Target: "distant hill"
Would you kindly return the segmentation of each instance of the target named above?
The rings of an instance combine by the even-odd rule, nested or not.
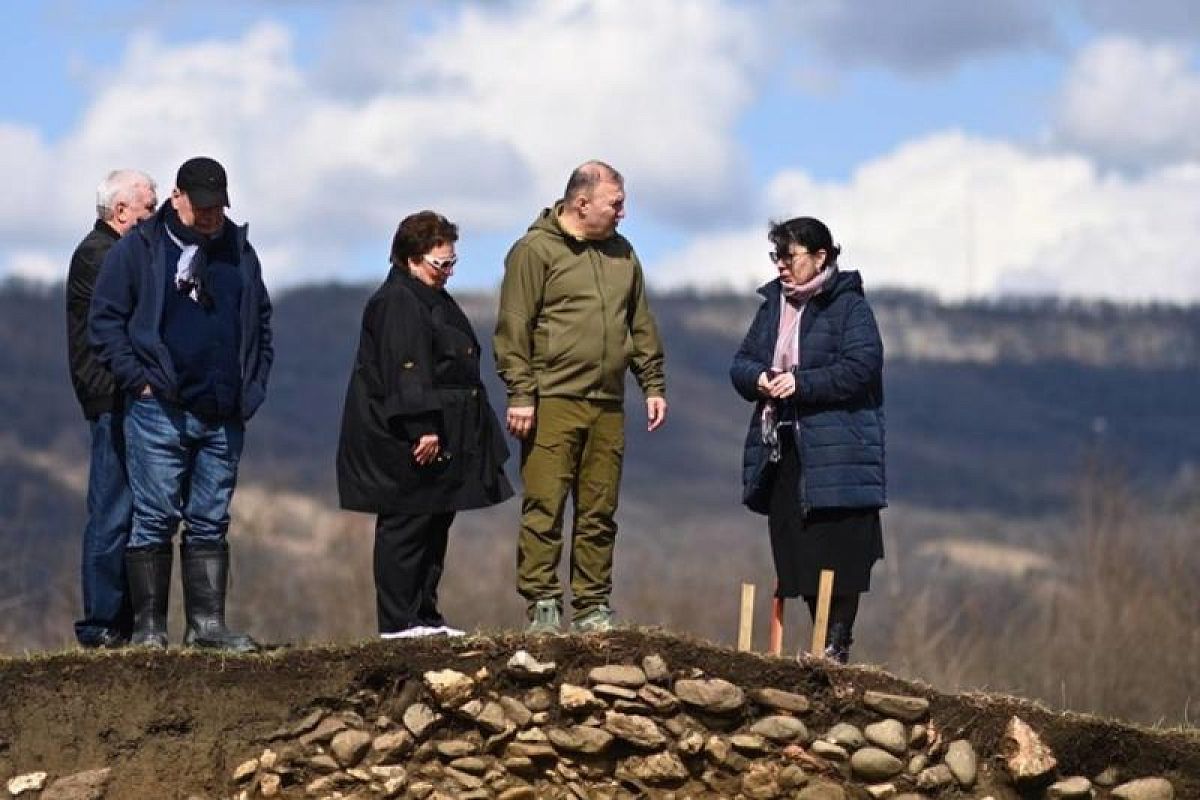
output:
[[[894,504],[958,512],[985,512],[1010,518],[1062,512],[1070,503],[1085,460],[1097,457],[1122,467],[1136,487],[1160,493],[1196,487],[1200,472],[1200,308],[1063,304],[1049,300],[951,306],[911,293],[881,292],[872,295],[887,350],[885,374],[890,496]],[[727,379],[728,364],[760,299],[755,296],[675,294],[652,298],[667,351],[670,415],[664,430],[646,435],[639,396],[630,380],[627,457],[622,506],[650,527],[671,529],[664,510],[741,519],[738,482],[741,446],[751,407],[734,394]],[[0,548],[25,554],[30,565],[19,580],[37,587],[60,566],[42,554],[50,543],[77,536],[82,513],[79,491],[86,474],[86,432],[67,378],[62,289],[10,283],[0,288],[0,524],[5,533]],[[274,298],[277,357],[267,402],[251,424],[242,479],[270,490],[299,491],[326,505],[335,505],[333,460],[346,381],[357,339],[360,313],[371,286],[323,285],[282,291]],[[477,326],[489,366],[495,297],[466,293],[458,298]],[[486,370],[492,401],[502,411],[503,392],[491,369]],[[15,580],[0,568],[0,604]]]
[[[990,686],[1073,707],[1148,721],[1185,718],[1196,675],[1194,610],[1200,603],[1200,455],[1200,308],[1079,306],[1048,301],[947,306],[920,295],[872,293],[888,352],[885,370],[891,506],[884,515],[886,561],[876,569],[856,634],[862,659],[948,687]],[[652,299],[667,348],[670,416],[663,431],[646,434],[640,400],[632,386],[613,598],[619,618],[732,642],[741,582],[757,583],[760,619],[765,619],[773,574],[763,520],[739,506],[740,447],[751,408],[728,385],[727,366],[757,305],[756,297],[667,294]],[[251,425],[234,511],[232,621],[269,641],[346,641],[372,633],[371,518],[337,511],[332,467],[342,401],[368,285],[293,288],[274,297],[277,358],[267,403]],[[0,291],[0,654],[66,646],[78,608],[78,561],[86,475],[86,430],[67,381],[62,289],[9,284]],[[441,594],[447,615],[464,628],[520,626],[522,605],[514,590],[517,501],[456,519]],[[496,298],[466,293],[459,298],[487,344]],[[788,648],[806,634],[804,614],[792,603]],[[1142,657],[1147,641],[1167,643],[1149,661]],[[492,400],[502,404],[501,388],[488,370]],[[183,614],[177,606],[170,621],[176,639]]]
[[[1087,306],[1041,301],[947,306],[920,295],[881,292],[872,296],[888,350],[885,374],[890,493],[893,500],[938,508],[987,509],[1028,515],[1062,507],[1085,455],[1098,448],[1121,463],[1140,485],[1161,488],[1196,475],[1200,452],[1200,308]],[[730,359],[757,305],[756,297],[667,294],[652,298],[668,355],[670,417],[664,431],[646,436],[636,389],[630,392],[628,480],[632,488],[648,483],[688,504],[736,505],[740,445],[751,408],[730,389],[727,374]],[[346,381],[357,338],[361,308],[372,287],[331,285],[291,289],[275,296],[276,361],[267,402],[252,424],[245,460],[246,474],[272,487],[302,490],[329,501],[333,498],[332,464]],[[67,381],[61,290],[9,284],[0,292],[0,441],[80,459],[86,432]],[[490,295],[470,294],[458,298],[488,344],[496,303]],[[489,369],[487,376],[494,405],[503,406],[502,390]]]

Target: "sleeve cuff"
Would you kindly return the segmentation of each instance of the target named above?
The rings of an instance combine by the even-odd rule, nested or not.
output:
[[[421,436],[436,434],[436,426],[434,418],[430,415],[419,415],[399,420],[396,423],[404,433],[406,439],[410,441],[417,441]]]

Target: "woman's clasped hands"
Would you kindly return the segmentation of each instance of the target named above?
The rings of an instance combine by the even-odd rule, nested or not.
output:
[[[790,371],[782,371],[771,369],[760,374],[757,383],[758,392],[764,397],[777,400],[790,397],[796,392],[796,383],[794,374]]]

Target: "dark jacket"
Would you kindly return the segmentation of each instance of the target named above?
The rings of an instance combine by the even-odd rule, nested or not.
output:
[[[831,277],[831,286],[808,302],[801,318],[798,366],[793,369],[797,387],[795,396],[779,404],[779,419],[795,421],[795,426],[780,428],[793,433],[800,462],[799,496],[804,513],[821,508],[883,508],[886,504],[885,435],[882,376],[883,348],[874,315],[864,295],[858,272],[839,272]],[[744,448],[743,471],[744,503],[758,513],[767,513],[773,476],[769,467],[769,449],[762,441],[761,419],[762,401],[756,387],[758,377],[771,365],[782,307],[779,279],[758,289],[765,298],[734,359],[730,372],[735,389],[755,406]]]
[[[239,357],[240,309],[244,281],[240,270],[236,265],[236,226],[227,225],[222,236],[209,240],[207,253],[198,257],[204,262],[202,284],[203,288],[185,292],[177,289],[174,273],[168,274],[160,333],[175,371],[175,385],[180,405],[205,420],[218,421],[237,418],[240,410],[241,370]],[[172,241],[165,245],[169,263],[177,263],[183,253],[177,242]]]
[[[88,314],[100,266],[109,249],[119,240],[120,234],[103,220],[97,220],[93,228],[78,245],[71,257],[66,287],[67,333],[69,363],[72,385],[86,418],[93,419],[118,407],[119,397],[113,375],[96,356],[88,340]]]
[[[175,274],[176,264],[167,254],[175,247],[169,240],[164,220],[167,206],[166,202],[157,214],[140,223],[111,249],[103,262],[92,301],[89,329],[90,340],[100,359],[110,368],[120,389],[131,396],[149,384],[158,398],[173,403],[180,403],[178,373],[161,333],[169,277]],[[248,226],[233,226],[233,247],[224,251],[242,277],[238,358],[241,374],[239,413],[243,420],[249,419],[263,402],[273,358],[270,300],[262,279],[260,262],[247,239]]]
[[[449,512],[493,505],[510,497],[513,491],[502,470],[509,452],[479,376],[479,343],[464,313],[447,292],[426,286],[403,268],[394,268],[364,309],[359,345],[346,396],[337,457],[338,490],[342,508],[380,514]],[[412,455],[413,446],[423,434],[437,433],[442,454],[433,464],[418,466]]]
[[[559,223],[560,203],[543,211],[507,254],[493,345],[498,371],[507,388],[510,407],[534,405],[538,397],[552,396],[624,401],[626,373],[629,367],[647,398],[665,395],[664,350],[646,296],[642,267],[630,243],[618,233],[600,241],[580,240],[567,233]]]

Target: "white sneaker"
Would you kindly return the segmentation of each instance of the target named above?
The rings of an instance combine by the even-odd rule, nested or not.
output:
[[[439,626],[441,627],[433,629],[436,633],[448,636],[449,637],[461,637],[466,635],[466,631],[446,625]]]
[[[403,630],[394,632],[379,633],[380,638],[385,639],[419,638],[440,634],[442,629],[423,626],[414,626]]]

